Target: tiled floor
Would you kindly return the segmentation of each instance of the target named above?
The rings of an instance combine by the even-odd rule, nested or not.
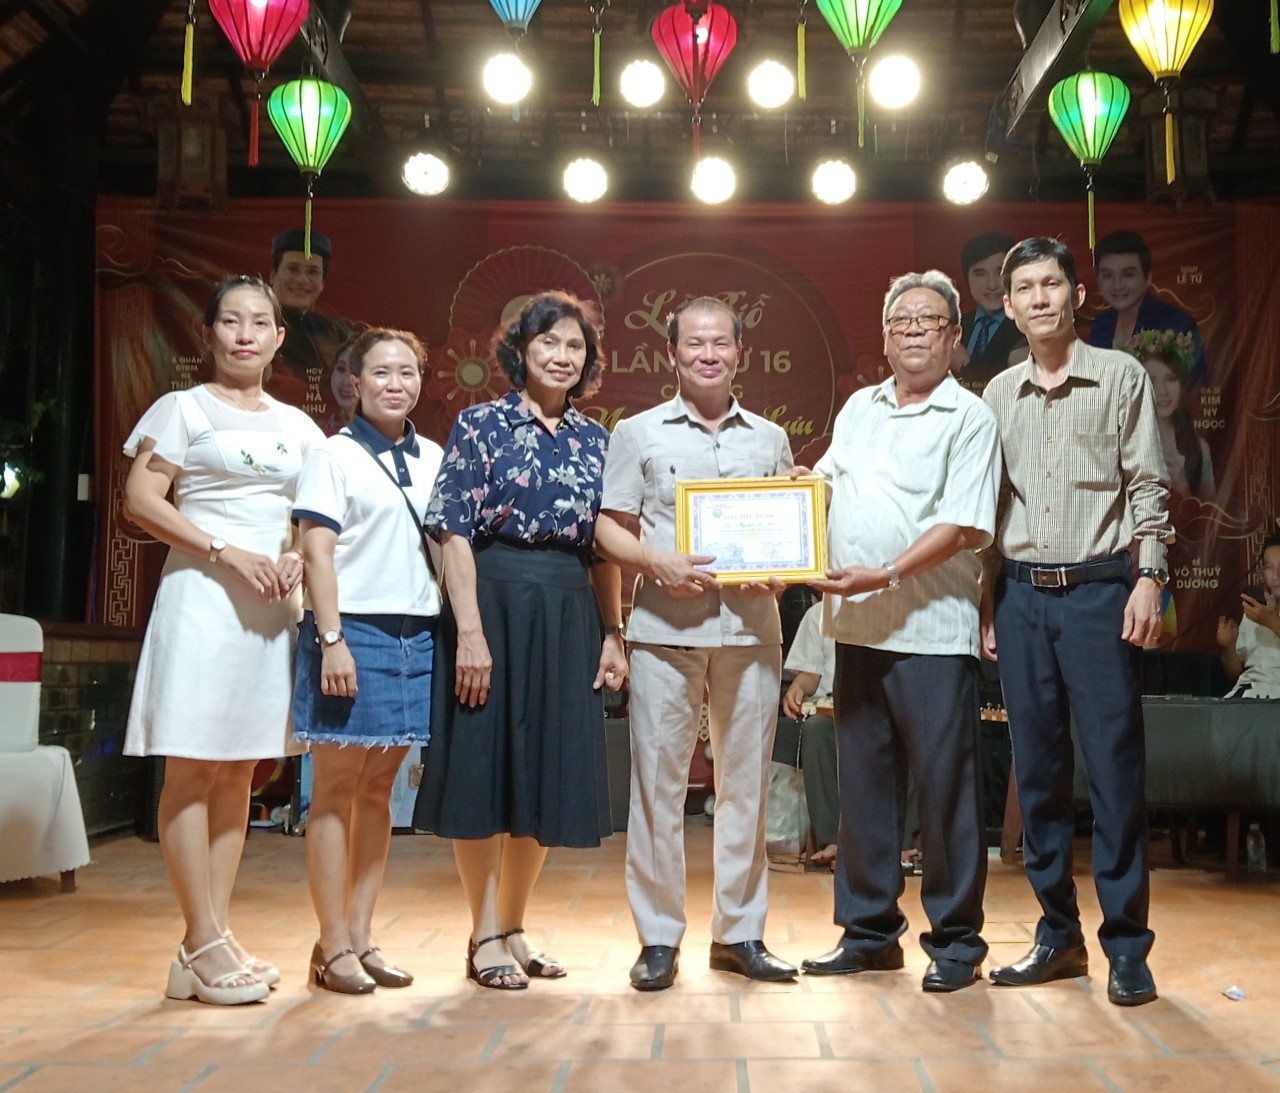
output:
[[[448,1091],[707,1093],[965,1091],[1206,1091],[1237,1093],[1280,1089],[1280,886],[1228,886],[1220,873],[1159,869],[1153,874],[1154,971],[1162,994],[1156,1003],[1134,1010],[1114,1008],[1105,999],[1105,962],[1093,944],[1094,977],[1017,991],[980,984],[952,996],[923,995],[918,985],[926,960],[912,942],[905,971],[766,986],[707,969],[710,826],[693,818],[689,831],[691,924],[675,989],[645,996],[629,988],[626,973],[638,950],[623,891],[621,835],[597,851],[553,851],[536,897],[529,930],[572,969],[568,978],[513,995],[481,990],[462,978],[466,917],[448,846],[429,837],[396,837],[379,915],[378,940],[389,956],[417,974],[412,988],[350,999],[309,988],[304,973],[315,930],[305,888],[303,841],[255,831],[247,847],[236,905],[237,935],[282,967],[285,981],[266,1004],[226,1009],[163,999],[162,984],[181,929],[155,845],[129,838],[98,845],[74,895],[59,895],[56,879],[0,886],[0,1093],[214,1091]],[[827,950],[837,937],[830,921],[830,876],[772,873],[768,943],[792,961]],[[1007,962],[1025,951],[1037,908],[1020,871],[993,862],[986,903],[993,962]],[[1089,879],[1080,875],[1088,936],[1099,922]],[[915,934],[922,923],[916,880],[903,898]],[[1240,1002],[1221,993],[1235,984],[1246,993]]]

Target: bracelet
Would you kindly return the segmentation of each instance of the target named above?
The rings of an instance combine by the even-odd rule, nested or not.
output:
[[[603,627],[603,637],[616,636],[621,634],[621,627],[616,625]]]
[[[886,590],[891,591],[895,591],[899,589],[901,585],[901,579],[895,565],[891,562],[883,563],[883,568],[888,572],[889,578],[889,582]]]

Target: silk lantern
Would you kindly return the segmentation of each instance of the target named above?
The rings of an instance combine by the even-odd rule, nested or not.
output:
[[[1067,77],[1057,83],[1050,93],[1048,104],[1050,117],[1071,150],[1080,161],[1086,175],[1088,200],[1088,236],[1090,251],[1095,247],[1095,203],[1093,183],[1093,170],[1101,161],[1117,134],[1130,102],[1130,91],[1121,79],[1105,73],[1087,70]]]
[[[1119,20],[1127,38],[1164,93],[1166,182],[1171,185],[1175,179],[1174,126],[1169,92],[1206,28],[1213,10],[1213,0],[1119,0]]]
[[[301,28],[309,13],[309,0],[209,0],[210,10],[242,62],[254,77],[254,103],[250,121],[248,164],[255,167],[258,163],[259,139],[259,116],[261,100],[261,83],[270,67]]]
[[[541,0],[490,0],[491,6],[501,19],[507,31],[518,44],[528,28],[529,23],[540,4]]]
[[[695,164],[700,155],[700,110],[712,81],[735,46],[737,38],[737,22],[724,7],[710,0],[686,0],[662,11],[655,20],[652,29],[653,40],[668,67],[685,92],[693,110],[693,143]]]
[[[334,85],[312,76],[288,82],[272,91],[268,101],[268,114],[274,126],[306,181],[307,193],[304,229],[304,254],[310,258],[311,214],[314,182],[331,156],[346,129],[352,114],[351,104],[346,94]]]
[[[859,147],[865,144],[865,65],[868,54],[902,4],[902,0],[816,0],[818,9],[857,67],[858,141]]]

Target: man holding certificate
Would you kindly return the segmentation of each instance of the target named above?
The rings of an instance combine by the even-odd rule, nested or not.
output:
[[[764,836],[765,800],[780,689],[781,627],[774,593],[783,587],[775,578],[759,578],[731,587],[716,578],[711,554],[677,554],[676,481],[755,478],[786,475],[793,463],[785,431],[741,407],[731,391],[741,355],[741,320],[724,302],[704,296],[683,304],[668,321],[668,354],[680,388],[676,398],[619,423],[611,439],[595,542],[601,555],[639,573],[627,636],[631,654],[631,728],[632,774],[626,869],[628,895],[642,948],[630,975],[636,990],[661,990],[673,985],[685,927],[684,805],[689,770],[705,695],[714,757],[716,817],[714,836],[715,892],[710,967],[774,982],[795,978],[797,969],[771,955],[762,943],[767,907],[767,861]]]
[[[930,959],[922,989],[949,993],[977,980],[988,947],[980,935],[987,860],[980,794],[978,682],[980,563],[974,552],[992,541],[1000,466],[996,416],[949,374],[949,363],[961,332],[959,295],[949,278],[937,271],[901,276],[891,284],[883,309],[884,350],[894,376],[852,395],[836,419],[831,446],[815,468],[831,485],[829,579],[810,583],[825,594],[824,630],[837,640],[834,698],[841,811],[835,879],[835,923],[844,929],[836,949],[801,966],[810,975],[836,975],[902,968],[904,960],[899,941],[908,924],[897,903],[903,890],[899,860],[908,769],[916,779],[923,860],[921,899],[931,924],[920,940]]]

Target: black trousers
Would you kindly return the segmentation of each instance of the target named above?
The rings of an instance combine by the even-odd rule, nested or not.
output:
[[[931,928],[921,936],[921,947],[932,957],[980,963],[988,950],[981,936],[987,857],[981,807],[977,661],[969,656],[907,655],[837,643],[834,691],[841,815],[835,878],[835,922],[844,929],[843,947],[873,950],[887,947],[904,933],[908,924],[897,903],[905,887],[899,862],[909,770],[917,786],[923,869],[921,897]]]
[[[1080,919],[1072,867],[1074,756],[1070,723],[1074,719],[1088,776],[1093,815],[1092,868],[1103,920],[1098,936],[1106,956],[1146,956],[1155,937],[1147,925],[1149,901],[1147,813],[1145,803],[1145,748],[1141,699],[1141,650],[1121,639],[1124,611],[1131,589],[1126,578],[1085,583],[1062,589],[1042,589],[1001,576],[997,586],[995,612],[997,650],[1024,827],[1024,865],[1043,912],[1035,934],[1037,943],[1060,949],[1081,938]]]

